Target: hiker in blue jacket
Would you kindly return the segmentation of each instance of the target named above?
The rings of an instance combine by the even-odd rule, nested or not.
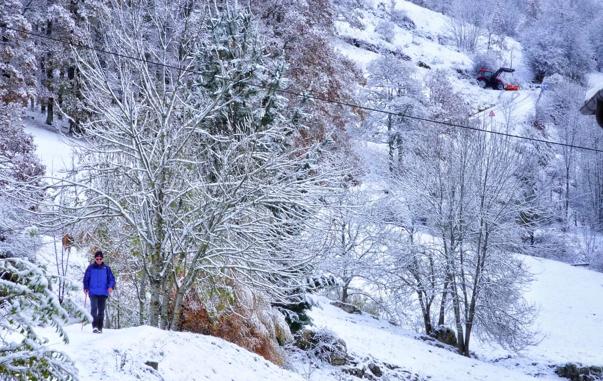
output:
[[[104,312],[107,298],[110,296],[115,286],[115,279],[110,267],[103,263],[103,252],[99,250],[94,253],[95,260],[94,263],[90,264],[86,270],[83,281],[84,292],[90,297],[93,332],[96,333],[102,333],[104,318]]]

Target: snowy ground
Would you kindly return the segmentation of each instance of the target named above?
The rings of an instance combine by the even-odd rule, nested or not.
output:
[[[45,124],[42,120],[42,115],[35,113],[27,113],[25,120],[26,132],[30,134],[34,137],[34,141],[37,145],[37,154],[41,161],[46,167],[46,176],[54,176],[67,169],[72,166],[72,151],[70,147],[67,143],[68,137],[60,134],[52,127]]]
[[[55,342],[51,347],[65,352],[75,361],[81,381],[128,381],[132,380],[199,381],[205,380],[218,381],[303,381],[301,376],[283,369],[246,350],[218,338],[196,334],[172,332],[146,326],[116,330],[105,329],[101,335],[92,333],[89,325],[83,328],[79,323],[66,328],[71,342],[67,345]],[[158,362],[158,372],[144,363],[148,361]]]
[[[539,308],[536,324],[542,341],[518,355],[476,344],[475,353],[480,360],[461,356],[418,339],[416,334],[367,315],[352,315],[332,306],[326,298],[317,298],[318,304],[310,313],[316,328],[326,328],[345,340],[349,352],[361,357],[369,356],[436,381],[485,381],[560,380],[549,365],[577,362],[590,365],[603,365],[603,302],[600,297],[603,290],[603,274],[557,262],[538,258],[524,257],[524,261],[534,274],[534,281],[526,294]],[[294,380],[333,381],[343,379],[337,368],[323,364],[320,368],[299,360],[290,364],[293,370],[282,369],[241,348],[217,338],[197,334],[168,332],[145,326],[118,330],[106,329],[102,335],[92,334],[89,325],[74,324],[66,328],[71,342],[65,346],[55,338],[51,339],[52,347],[66,352],[75,362],[82,380],[204,380],[279,381]],[[160,372],[153,372],[145,361],[158,361]]]
[[[534,274],[535,280],[526,294],[527,298],[539,307],[539,312],[536,327],[542,334],[542,341],[537,345],[526,350],[526,356],[551,362],[562,363],[566,361],[597,365],[603,365],[603,291],[603,274],[580,267],[575,267],[555,261],[530,257],[526,257],[524,261],[528,264],[530,271]]]

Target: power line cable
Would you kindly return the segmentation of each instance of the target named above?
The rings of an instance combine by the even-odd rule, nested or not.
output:
[[[554,145],[600,153],[603,153],[603,150],[595,148],[570,144],[507,133],[483,129],[455,123],[410,115],[403,113],[395,112],[335,99],[330,99],[308,92],[302,92],[286,89],[275,89],[262,85],[250,82],[243,82],[250,86],[274,91],[299,97],[368,111],[415,120],[441,125],[501,136],[535,142]],[[0,28],[14,31],[38,38],[48,40],[77,48],[84,49],[145,63],[148,64],[198,74],[204,74],[197,70],[185,68],[145,59],[102,49],[45,35],[9,27],[5,25],[0,25]]]

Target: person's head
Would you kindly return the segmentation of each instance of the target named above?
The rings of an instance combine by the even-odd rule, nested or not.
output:
[[[101,250],[97,250],[94,254],[95,259],[95,263],[98,264],[102,264],[103,262],[104,256],[102,251]]]

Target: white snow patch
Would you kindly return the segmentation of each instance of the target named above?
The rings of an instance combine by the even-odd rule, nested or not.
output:
[[[53,130],[53,128],[36,119],[29,117],[24,117],[25,131],[34,137],[34,142],[37,146],[36,151],[37,155],[42,163],[46,166],[46,175],[52,177],[56,176],[61,172],[66,170],[72,167],[73,157],[73,152],[70,146],[67,142],[69,138]]]
[[[567,361],[599,366],[603,365],[603,290],[603,274],[580,267],[576,267],[552,260],[530,257],[523,257],[524,261],[534,275],[535,280],[527,290],[526,297],[538,307],[539,311],[535,327],[543,336],[542,342],[526,350],[526,355],[542,358],[554,363],[562,363]]]
[[[587,75],[588,89],[585,97],[585,101],[587,101],[592,97],[600,90],[603,90],[603,73],[598,72],[594,72]]]
[[[70,344],[57,343],[58,339],[50,347],[64,352],[76,363],[81,381],[127,381],[142,380],[199,381],[203,380],[220,381],[303,381],[301,376],[272,364],[261,357],[235,345],[218,338],[198,334],[168,331],[146,326],[116,330],[105,329],[102,334],[93,334],[89,326],[83,327],[79,324],[65,327],[70,339]],[[144,362],[153,361],[158,362],[158,371],[154,371]]]

